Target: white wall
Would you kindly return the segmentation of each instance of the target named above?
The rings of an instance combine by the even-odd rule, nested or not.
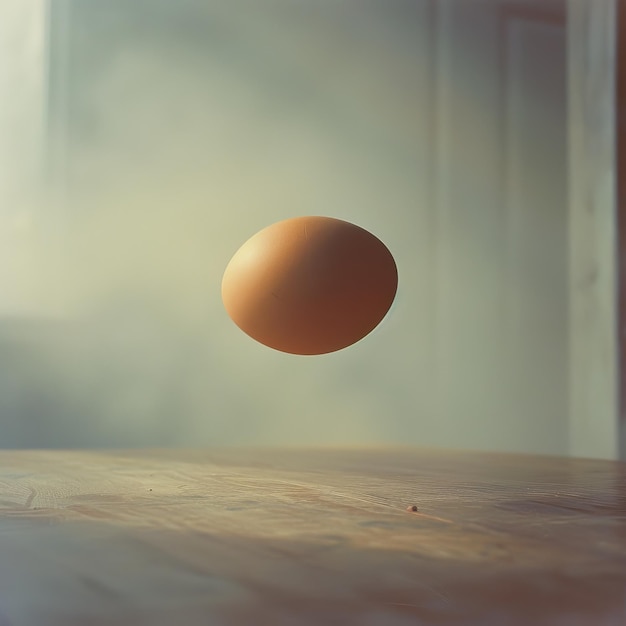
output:
[[[135,2],[82,0],[75,3],[62,38],[52,41],[56,62],[65,64],[51,90],[50,123],[53,154],[68,153],[56,176],[68,182],[68,198],[62,210],[66,224],[64,286],[68,306],[81,320],[33,355],[42,404],[7,408],[1,419],[29,423],[44,405],[48,420],[39,419],[36,431],[15,427],[6,445],[32,445],[33,438],[48,445],[119,445],[261,443],[395,443],[566,453],[565,389],[532,394],[537,380],[562,381],[554,371],[566,366],[560,331],[555,334],[554,363],[537,363],[534,351],[546,345],[546,331],[565,305],[559,252],[547,258],[548,285],[557,291],[542,301],[546,275],[520,270],[529,259],[523,248],[557,223],[566,205],[551,206],[564,182],[563,127],[554,100],[545,105],[531,76],[541,57],[533,48],[553,53],[541,80],[564,64],[562,30],[521,25],[511,41],[516,82],[504,86],[494,57],[501,34],[497,3],[485,0],[312,3],[290,0],[263,3]],[[400,273],[399,296],[388,318],[375,333],[349,350],[318,358],[297,358],[270,351],[241,334],[226,317],[219,298],[220,275],[234,250],[254,231],[280,218],[319,212],[354,221],[376,233],[396,255]],[[525,177],[522,189],[506,197],[513,237],[504,237],[499,177],[503,161],[521,175],[545,181],[539,191]],[[549,141],[518,126],[526,119],[553,126]],[[515,302],[539,317],[540,333],[535,332]],[[517,336],[512,343],[502,328],[517,320]],[[522,93],[505,108],[499,94]],[[535,204],[531,214],[523,202],[526,192]],[[523,282],[512,292],[511,276]]]

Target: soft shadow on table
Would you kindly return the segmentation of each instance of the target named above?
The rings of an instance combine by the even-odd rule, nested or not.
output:
[[[555,563],[554,571],[534,572],[510,563],[492,566],[449,560],[444,561],[378,548],[354,548],[340,537],[320,537],[319,541],[263,540],[220,536],[203,533],[137,529],[129,533],[104,524],[72,523],[64,526],[31,524],[28,532],[16,536],[0,527],[0,600],[6,614],[2,626],[40,625],[53,626],[94,625],[152,625],[181,624],[187,626],[360,624],[367,626],[498,624],[618,624],[626,615],[624,579],[600,564],[593,570],[562,572]]]

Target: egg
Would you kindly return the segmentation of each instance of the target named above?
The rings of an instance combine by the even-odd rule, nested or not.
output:
[[[343,220],[318,215],[292,218],[270,225],[254,235],[238,249],[226,267],[222,282],[222,300],[227,313],[235,324],[250,337],[264,345],[282,352],[300,355],[319,355],[338,351],[352,345],[365,337],[384,319],[394,300],[398,284],[397,266],[389,249],[376,237],[365,229]]]

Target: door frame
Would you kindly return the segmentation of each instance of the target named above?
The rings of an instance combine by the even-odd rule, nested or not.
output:
[[[626,460],[626,382],[624,378],[626,367],[626,2],[620,0],[616,8],[616,42],[615,46],[616,54],[616,67],[615,71],[616,83],[615,127],[616,131],[616,181],[618,238],[619,306],[619,329],[618,333],[619,357],[619,456],[620,460]]]

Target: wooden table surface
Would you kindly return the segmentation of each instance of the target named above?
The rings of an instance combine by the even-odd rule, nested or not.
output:
[[[431,451],[402,448],[352,449],[227,449],[196,451],[0,451],[0,626],[147,625],[215,626],[379,625],[621,625],[626,624],[626,463]]]

